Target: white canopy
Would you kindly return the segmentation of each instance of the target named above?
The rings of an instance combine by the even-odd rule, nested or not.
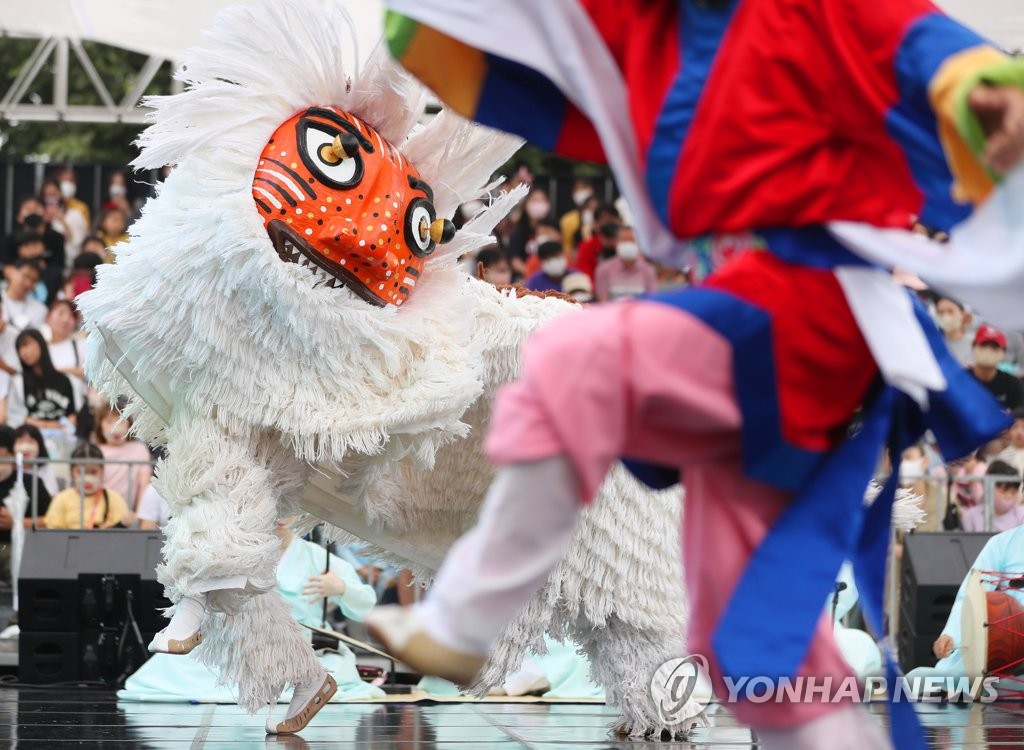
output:
[[[0,15],[0,31],[35,36],[60,36],[97,41],[173,60],[179,60],[183,51],[198,41],[201,30],[208,26],[220,8],[238,0],[39,0],[31,1],[3,0],[3,11]],[[1024,3],[1020,0],[937,0],[938,4],[951,14],[1007,49],[1024,49]],[[349,0],[346,4],[357,25],[360,35],[360,49],[365,57],[382,33],[382,4],[380,0]]]
[[[37,0],[32,1],[0,0],[0,32],[26,35],[36,37],[55,36],[95,41],[171,60],[178,61],[185,50],[199,41],[202,30],[210,26],[218,11],[225,6],[238,4],[238,0]],[[348,0],[346,6],[357,26],[361,56],[365,57],[383,34],[383,12],[380,0]]]

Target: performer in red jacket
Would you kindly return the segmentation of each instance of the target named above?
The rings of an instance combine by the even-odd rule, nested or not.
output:
[[[692,613],[688,650],[708,657],[713,683],[724,697],[727,678],[849,677],[820,609],[843,559],[854,559],[866,617],[879,635],[891,485],[868,511],[861,497],[886,443],[897,460],[903,446],[928,428],[951,459],[1005,429],[1010,421],[952,359],[925,314],[865,257],[864,238],[881,229],[908,230],[915,221],[946,232],[970,215],[1024,151],[1024,68],[924,0],[867,4],[853,0],[694,0],[637,2],[518,0],[514,3],[390,0],[389,33],[392,53],[455,110],[566,156],[609,161],[632,208],[646,253],[670,264],[680,251],[679,240],[720,233],[752,232],[766,249],[740,254],[710,277],[704,287],[589,310],[545,328],[527,345],[523,378],[499,394],[487,449],[501,469],[478,525],[453,550],[430,596],[414,617],[384,612],[374,619],[376,630],[411,664],[468,681],[492,638],[556,563],[581,501],[587,502],[615,459],[626,458],[645,481],[669,484],[685,471],[687,501],[683,546]],[[766,747],[882,747],[887,743],[857,705],[819,700],[740,701],[729,708],[758,730]],[[924,746],[911,706],[892,704],[894,739],[901,748]]]

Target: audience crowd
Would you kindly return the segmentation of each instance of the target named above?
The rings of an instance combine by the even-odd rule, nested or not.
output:
[[[168,505],[151,484],[154,452],[130,436],[131,425],[105,395],[94,392],[85,378],[83,333],[75,299],[94,285],[99,266],[112,262],[141,206],[128,201],[126,175],[117,172],[110,179],[106,199],[92,209],[76,197],[74,170],[62,167],[43,182],[37,195],[24,196],[16,205],[15,224],[0,248],[4,284],[0,295],[0,581],[9,581],[12,515],[3,502],[20,485],[32,501],[24,525],[60,529],[132,528],[160,529],[168,522]],[[650,260],[631,225],[628,204],[602,200],[606,185],[577,179],[564,206],[523,168],[499,188],[504,191],[526,183],[530,188],[518,207],[496,229],[496,244],[462,260],[470,274],[498,287],[517,286],[540,293],[560,293],[583,305],[648,295],[668,286],[700,283],[713,269],[738,253],[761,249],[756,236],[707,238],[690,243],[682,257],[693,258],[688,268],[668,268]],[[1015,417],[1013,429],[967,458],[951,462],[942,457],[941,446],[927,439],[905,452],[900,471],[901,484],[923,495],[926,518],[920,530],[1003,531],[1024,523],[1021,489],[1024,454],[1024,335],[992,327],[955,299],[930,292],[916,279],[898,275],[930,310],[955,358]],[[410,597],[409,572],[382,567],[353,548],[342,552],[382,599]],[[486,204],[476,201],[462,205],[456,223],[467,221]]]

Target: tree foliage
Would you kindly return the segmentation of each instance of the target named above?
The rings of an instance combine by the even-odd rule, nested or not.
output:
[[[136,152],[132,143],[141,131],[140,125],[122,124],[11,121],[0,120],[0,157],[15,160],[42,156],[52,162],[125,163],[134,158]],[[119,101],[134,88],[137,73],[148,58],[143,54],[94,42],[82,42],[83,46],[115,102]],[[26,64],[39,40],[2,36],[0,40],[0,95],[6,91]],[[87,105],[103,105],[101,100],[73,51],[69,56],[68,89],[68,104]],[[49,104],[53,102],[55,57],[52,53],[20,101],[24,104]],[[166,61],[147,88],[146,94],[170,93],[172,66]]]

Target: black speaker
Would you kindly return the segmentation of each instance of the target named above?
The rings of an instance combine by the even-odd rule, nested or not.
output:
[[[46,683],[82,680],[116,682],[146,660],[145,644],[166,623],[158,609],[170,606],[155,575],[163,540],[160,532],[130,530],[91,530],[83,531],[39,530],[27,533],[19,580],[19,677],[24,683]],[[141,631],[145,643],[138,642]]]
[[[22,631],[19,636],[19,680],[24,683],[39,684],[76,681],[80,679],[80,667],[81,655],[78,632],[26,632]]]
[[[935,533],[909,534],[905,536],[902,556],[899,613],[899,625],[896,638],[902,667],[905,671],[918,666],[932,666],[936,662],[931,646],[941,633],[947,620],[959,587],[984,545],[992,535],[983,533],[944,532]]]

